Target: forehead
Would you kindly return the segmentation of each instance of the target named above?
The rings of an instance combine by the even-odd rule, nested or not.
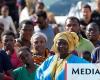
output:
[[[91,30],[89,29],[94,30],[98,30],[97,25],[96,27],[91,25],[87,26],[87,29],[85,30]]]
[[[91,11],[89,7],[84,7],[83,6],[82,11]]]
[[[8,8],[4,6],[4,7],[1,8],[1,12],[2,11],[8,10]]]
[[[30,29],[31,28],[32,30],[33,26],[34,25],[28,24],[22,24],[22,28],[20,29]]]
[[[57,43],[61,43],[59,42],[63,43],[67,43],[67,41],[63,39],[59,39],[58,38]]]
[[[1,38],[6,39],[13,39],[15,38],[11,35],[5,35]]]
[[[31,53],[26,50],[22,50],[24,51],[20,51],[18,52],[18,56],[22,57],[28,55],[26,54],[30,54]]]
[[[33,37],[33,41],[35,41],[46,40],[43,36],[40,35],[40,36]]]
[[[66,24],[79,24],[79,22],[75,19],[67,19],[65,23]]]

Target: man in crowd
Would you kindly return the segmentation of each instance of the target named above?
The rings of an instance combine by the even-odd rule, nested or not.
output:
[[[94,48],[94,45],[88,40],[82,37],[82,35],[80,33],[80,24],[79,20],[75,17],[68,17],[65,22],[65,30],[71,32],[76,32],[78,34],[79,38],[79,44],[77,44],[76,50],[78,51],[78,55],[82,57],[83,52],[85,51],[89,51],[91,53]]]

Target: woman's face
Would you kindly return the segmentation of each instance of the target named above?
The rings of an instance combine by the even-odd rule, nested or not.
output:
[[[57,46],[58,52],[61,54],[67,54],[68,52],[68,42],[67,44],[66,40],[62,39],[59,39],[56,44]]]
[[[43,36],[39,36],[39,37],[32,39],[31,44],[32,42],[32,48],[36,50],[38,52],[40,52],[44,50],[45,49],[46,41],[44,37]]]

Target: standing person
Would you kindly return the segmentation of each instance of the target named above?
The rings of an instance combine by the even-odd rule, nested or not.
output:
[[[43,2],[37,2],[35,6],[35,12],[41,11],[45,11],[45,6]]]
[[[92,16],[93,21],[99,25],[99,31],[100,29],[100,0],[95,0],[96,4],[96,9],[93,11]]]
[[[89,51],[91,53],[94,48],[94,45],[88,40],[82,37],[82,35],[80,33],[80,22],[78,18],[74,17],[67,17],[67,18],[65,22],[65,30],[70,32],[74,32],[78,34],[79,38],[79,43],[76,48],[76,50],[77,50],[79,54],[77,54],[81,57],[84,51]]]
[[[26,46],[30,48],[31,46],[31,42],[30,42],[32,34],[33,34],[34,30],[33,22],[29,20],[26,20],[22,21],[19,27],[19,31],[20,29],[19,34],[19,38],[16,39],[15,47],[16,46],[18,48],[24,46]]]
[[[52,27],[54,31],[55,35],[60,32],[59,27],[60,26],[56,23],[55,16],[52,12],[47,12],[48,21],[48,25],[49,23]]]
[[[22,61],[24,64],[23,66],[18,68],[14,70],[13,71],[13,75],[15,80],[35,80],[36,70],[38,66],[39,65],[34,64],[32,57],[32,53],[29,48],[24,46],[25,47],[21,47],[18,51],[18,56]]]
[[[33,15],[35,12],[35,5],[37,0],[25,0],[26,5],[21,12],[19,18],[19,23],[20,23],[25,20],[29,20],[31,15]]]
[[[40,65],[41,63],[42,65],[42,63],[50,54],[49,48],[48,50],[46,47],[46,43],[48,39],[47,39],[46,35],[40,32],[37,32],[36,34],[35,32],[31,38],[32,49],[33,57],[35,62]]]
[[[87,61],[77,56],[72,54],[72,52],[75,48],[75,47],[78,43],[79,39],[76,33],[72,32],[60,32],[62,33],[58,33],[55,37],[54,39],[54,43],[52,49],[55,53],[55,55],[51,56],[43,62],[41,66],[37,69],[36,80],[64,80],[65,76],[65,65],[66,61],[68,63],[87,63]]]
[[[90,23],[92,22],[92,16],[91,18],[92,13],[91,6],[87,5],[89,4],[84,4],[86,5],[83,5],[81,10],[83,18],[81,19],[80,20],[80,25],[83,25],[85,27]]]
[[[5,5],[1,7],[1,14],[0,19],[3,19],[4,23],[3,21],[4,27],[5,32],[6,30],[10,30],[10,29],[16,34],[17,34],[15,26],[11,17],[10,15],[9,17],[9,10],[8,6]]]
[[[39,17],[38,18],[37,22],[38,22],[36,26],[34,28],[35,33],[36,32],[40,32],[44,33],[47,37],[48,40],[46,44],[46,48],[51,49],[52,44],[53,45],[54,31],[52,27],[51,26],[50,24],[49,26],[47,19],[47,15],[45,11],[40,11],[35,14]]]
[[[16,4],[17,4],[19,14],[19,16],[21,12],[24,7],[26,6],[25,1],[26,0],[17,0]]]
[[[87,5],[89,4],[84,4],[86,5],[83,5],[81,10],[83,18],[80,19],[80,21],[81,33],[84,38],[87,38],[85,34],[85,31],[88,24],[92,22],[92,16],[91,18],[92,13],[91,6]]]
[[[15,40],[15,36],[13,32],[9,31],[6,31],[2,33],[1,37],[2,41],[3,49],[7,54],[9,56],[13,69],[14,69],[22,65],[22,64],[20,60],[17,56],[16,50],[14,48]]]
[[[9,14],[12,18],[16,26],[17,29],[18,23],[19,18],[18,11],[16,4],[16,1],[18,0],[2,0],[6,3],[3,4],[6,5],[9,7]]]
[[[93,22],[89,24],[86,29],[86,33],[87,39],[88,39],[93,43],[95,47],[99,47],[100,45],[99,34],[100,36],[99,26],[95,23]]]

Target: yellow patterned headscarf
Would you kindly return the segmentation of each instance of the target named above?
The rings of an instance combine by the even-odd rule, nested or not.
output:
[[[74,50],[79,41],[79,38],[75,32],[60,32],[62,33],[58,33],[55,37],[54,39],[54,43],[52,47],[52,49],[56,54],[58,52],[57,47],[57,45],[56,44],[59,39],[63,39],[67,41],[68,45],[68,51],[70,52]]]

